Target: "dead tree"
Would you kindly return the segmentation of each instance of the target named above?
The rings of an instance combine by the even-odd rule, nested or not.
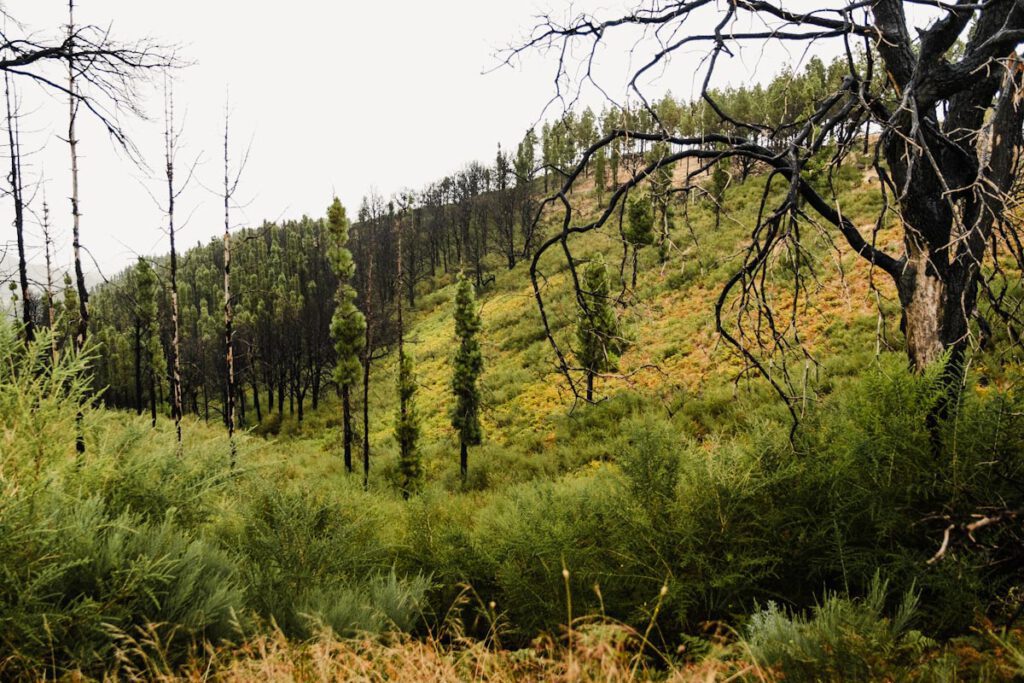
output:
[[[78,297],[79,317],[74,338],[74,348],[77,353],[81,353],[85,346],[88,329],[88,290],[85,280],[81,256],[78,164],[76,121],[78,107],[81,100],[77,96],[76,71],[78,67],[75,55],[75,46],[74,1],[69,0],[68,47],[67,65],[68,77],[68,94],[69,112],[67,141],[69,148],[71,164],[71,188],[72,240],[75,280]],[[82,412],[77,414],[76,452],[81,455],[85,452],[85,440],[82,428]]]
[[[122,116],[142,116],[138,86],[146,80],[146,76],[178,65],[173,49],[145,40],[124,43],[113,38],[108,28],[91,25],[77,25],[74,20],[74,0],[68,0],[68,23],[62,36],[55,40],[42,39],[36,33],[12,34],[5,28],[0,34],[0,70],[13,81],[20,79],[34,82],[45,90],[66,96],[69,104],[68,141],[72,175],[71,201],[76,288],[79,296],[79,316],[73,345],[78,349],[84,348],[88,327],[88,294],[81,265],[81,254],[76,119],[80,106],[98,120],[118,146],[136,161],[139,156],[122,123]],[[5,11],[5,16],[16,32],[23,27]],[[54,75],[52,71],[58,68],[66,69],[66,81]],[[84,451],[84,441],[79,433],[76,448],[80,453]]]
[[[57,337],[55,328],[56,322],[56,312],[54,304],[54,289],[52,265],[52,240],[49,215],[49,207],[44,192],[42,207],[42,226],[44,241],[44,245],[46,276],[46,289],[45,293],[47,306],[47,317],[50,333],[51,361],[55,366],[58,360]]]
[[[175,206],[177,200],[188,184],[191,172],[179,189],[175,189],[175,174],[174,170],[180,132],[175,127],[173,91],[165,84],[165,128],[164,132],[165,154],[165,173],[167,184],[167,201],[168,231],[170,251],[169,258],[169,276],[172,331],[171,348],[171,410],[174,421],[179,455],[182,447],[182,436],[183,398],[182,393],[180,315],[178,284],[178,258],[176,244]]]
[[[224,413],[230,444],[230,466],[235,467],[237,452],[237,445],[234,439],[236,394],[234,358],[234,322],[231,283],[231,235],[230,208],[236,194],[240,180],[248,158],[248,149],[240,162],[236,173],[232,178],[229,153],[229,137],[230,115],[229,104],[225,104],[224,143],[224,174],[223,197],[224,214],[223,255],[223,270],[224,292],[223,303],[224,325],[224,341],[226,372],[225,376],[226,386]]]
[[[5,89],[6,115],[10,160],[9,186],[14,207],[14,217],[18,254],[18,267],[21,296],[23,328],[26,344],[34,340],[34,321],[31,306],[27,267],[24,214],[25,210],[23,177],[21,167],[21,154],[16,94],[12,95],[12,86],[9,74],[4,73]]]
[[[374,312],[373,301],[373,268],[374,262],[372,245],[366,245],[366,268],[364,296],[364,315],[366,319],[363,365],[362,409],[363,425],[363,484],[364,490],[368,490],[368,481],[370,465],[369,397],[370,375],[371,363],[373,359],[374,328],[377,322]]]
[[[655,131],[616,129],[587,149],[560,189],[543,204],[564,209],[561,229],[540,246],[530,266],[536,299],[561,370],[578,393],[571,364],[553,337],[544,303],[540,262],[546,251],[557,246],[566,258],[578,299],[583,297],[571,247],[571,237],[603,227],[628,191],[668,166],[684,162],[689,171],[679,192],[698,188],[698,179],[716,164],[736,159],[767,169],[766,187],[743,261],[722,291],[714,310],[719,333],[785,397],[786,391],[758,358],[791,343],[803,283],[797,267],[787,311],[773,305],[766,283],[770,266],[783,252],[794,262],[813,269],[807,250],[808,232],[839,241],[890,279],[899,295],[909,363],[919,371],[945,358],[950,390],[960,383],[980,294],[1008,326],[1013,339],[1022,322],[1018,283],[1024,260],[1020,228],[1008,216],[1017,199],[1010,192],[1018,171],[1024,114],[1021,61],[1016,50],[1024,41],[1024,6],[1010,0],[935,4],[930,22],[909,22],[904,0],[852,1],[799,14],[772,0],[741,0],[721,6],[708,0],[665,0],[639,5],[633,12],[605,17],[580,14],[565,22],[544,16],[528,40],[510,50],[509,60],[528,50],[552,49],[563,57],[557,62],[556,96],[571,103],[585,82],[604,87],[594,55],[613,35],[632,34],[642,65],[624,85],[656,121]],[[811,108],[772,125],[742,118],[719,101],[714,88],[720,65],[744,47],[760,47],[766,42],[785,44],[835,43],[844,52],[847,72],[840,85]],[[699,47],[705,52],[698,75],[701,100],[718,124],[701,135],[680,135],[662,125],[641,86],[674,58]],[[580,221],[569,193],[595,153],[619,140],[668,144],[668,150],[619,185],[595,220]],[[809,183],[808,164],[815,156],[829,154],[828,177],[851,160],[851,155],[866,147],[883,186],[884,206],[874,229],[858,229],[843,212],[836,192]],[[885,218],[895,215],[902,232],[902,254],[889,254],[875,240]],[[1003,259],[1014,262],[1017,275],[1003,271]],[[782,187],[782,199],[771,195],[772,187]],[[583,55],[579,72],[572,55]],[[727,325],[727,311],[737,312]]]

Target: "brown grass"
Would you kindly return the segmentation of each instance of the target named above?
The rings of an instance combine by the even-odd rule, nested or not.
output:
[[[327,631],[311,642],[296,644],[279,632],[256,636],[239,646],[206,647],[183,666],[170,666],[163,654],[169,644],[157,637],[155,628],[135,638],[127,638],[113,668],[103,679],[111,681],[159,681],[163,683],[221,681],[227,683],[258,681],[265,683],[339,681],[365,682],[404,681],[446,682],[483,681],[500,683],[535,682],[624,683],[655,680],[673,682],[747,680],[769,680],[767,673],[733,654],[734,646],[721,643],[716,651],[696,664],[670,664],[664,656],[653,656],[649,648],[642,652],[640,635],[628,627],[596,620],[577,627],[571,633],[571,647],[564,641],[541,636],[528,650],[504,650],[490,642],[459,639],[451,645],[432,638],[421,640],[397,636],[392,639],[339,639]],[[71,676],[71,680],[86,680],[80,676]]]

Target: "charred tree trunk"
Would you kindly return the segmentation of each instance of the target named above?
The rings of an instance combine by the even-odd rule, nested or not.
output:
[[[468,445],[464,440],[460,439],[460,475],[462,484],[464,489],[468,476]]]
[[[88,291],[85,280],[81,257],[78,160],[76,129],[77,106],[76,93],[74,34],[74,1],[69,0],[68,49],[68,88],[69,104],[68,141],[71,164],[71,184],[72,241],[74,265],[79,304],[79,318],[74,339],[74,350],[81,354],[86,342],[89,318],[88,303]],[[80,455],[85,454],[86,448],[82,422],[84,416],[80,411],[76,416],[76,452]]]
[[[149,371],[149,395],[150,403],[151,425],[154,429],[156,427],[157,419],[157,388],[155,368],[151,365]]]
[[[229,146],[229,131],[230,115],[226,104],[224,135],[224,193],[223,197],[224,215],[224,233],[223,237],[224,259],[223,263],[224,289],[223,307],[224,317],[224,342],[226,371],[225,400],[225,417],[229,441],[230,465],[234,469],[237,457],[237,445],[234,437],[236,416],[235,411],[236,392],[233,342],[234,326],[231,286],[231,244],[230,221],[230,203],[238,184],[238,176],[232,182],[230,175]]]
[[[363,428],[363,482],[364,490],[368,490],[368,480],[370,464],[369,417],[369,396],[370,374],[372,355],[373,329],[374,324],[372,299],[373,265],[372,245],[367,247],[367,267],[365,301],[365,313],[366,319],[365,342],[363,364],[363,387],[362,406]]]
[[[51,361],[55,366],[58,359],[57,336],[55,332],[56,318],[56,312],[54,302],[54,287],[51,257],[52,242],[50,234],[49,215],[49,209],[44,192],[43,205],[43,220],[42,225],[44,241],[46,276],[46,292],[48,323],[50,332]]]
[[[254,371],[252,378],[253,403],[253,407],[255,411],[256,421],[256,425],[262,423],[262,415],[259,389],[255,373]]]
[[[6,110],[10,158],[10,169],[9,181],[14,209],[14,222],[17,240],[19,281],[21,292],[22,320],[26,344],[34,339],[34,323],[31,305],[27,269],[27,263],[24,230],[24,204],[20,146],[16,115],[16,101],[12,103],[9,75],[5,72],[5,88]]]
[[[178,193],[174,185],[174,167],[177,136],[174,126],[173,94],[165,91],[165,168],[168,196],[168,230],[170,245],[169,262],[171,318],[172,328],[170,373],[171,387],[171,411],[175,426],[178,453],[181,454],[182,440],[183,394],[182,395],[180,314],[179,297],[177,280],[178,274],[178,264],[176,246],[175,203]]]
[[[344,462],[346,473],[352,474],[352,440],[353,436],[351,422],[350,387],[347,383],[341,387],[343,410],[343,440]]]
[[[143,381],[142,358],[142,321],[137,317],[134,326],[134,353],[135,387],[135,399],[137,415],[141,416],[143,411]]]
[[[235,387],[233,341],[233,311],[231,297],[231,247],[228,210],[228,201],[226,195],[225,204],[224,265],[224,341],[226,368],[226,400],[225,413],[230,446],[231,466],[235,464],[237,452],[234,438],[235,422]]]

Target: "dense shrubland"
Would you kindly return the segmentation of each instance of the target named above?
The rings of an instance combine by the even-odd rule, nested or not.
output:
[[[722,665],[783,671],[788,680],[846,676],[893,676],[912,671],[954,672],[961,665],[982,676],[1010,675],[989,655],[1000,630],[1020,610],[1021,537],[1014,523],[993,523],[969,538],[955,535],[944,555],[932,563],[948,523],[1024,505],[1024,407],[1014,392],[972,385],[942,428],[942,449],[936,455],[923,420],[940,391],[937,375],[910,375],[897,357],[884,355],[859,378],[836,379],[810,408],[793,444],[775,404],[742,395],[719,418],[735,425],[725,436],[696,438],[684,413],[670,418],[650,402],[625,394],[591,408],[565,432],[565,447],[593,455],[547,466],[549,475],[507,486],[457,494],[436,479],[407,503],[395,488],[364,491],[349,477],[290,471],[276,444],[249,437],[241,442],[240,469],[227,469],[226,437],[197,423],[188,425],[184,458],[176,454],[170,425],[84,408],[97,448],[78,458],[66,439],[44,438],[51,425],[71,425],[84,401],[83,359],[67,352],[51,367],[45,334],[26,349],[7,322],[2,329],[3,464],[0,497],[0,637],[5,677],[150,666],[191,666],[207,641],[227,652],[276,629],[295,643],[333,632],[335,638],[402,632],[420,636],[459,633],[518,647],[575,619],[581,638],[594,638],[592,616],[636,638],[646,631],[654,668],[661,651],[675,668],[711,656]],[[962,660],[943,642],[975,628],[981,633],[955,646],[976,653]],[[735,636],[714,636],[707,624],[729,625],[746,645],[723,646]],[[459,645],[438,643],[437,657]],[[583,446],[602,440],[599,452]]]

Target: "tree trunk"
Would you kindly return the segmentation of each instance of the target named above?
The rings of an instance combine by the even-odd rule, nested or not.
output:
[[[24,238],[24,208],[23,185],[21,169],[20,142],[15,110],[16,102],[12,105],[9,76],[5,71],[5,87],[7,122],[11,169],[9,178],[12,198],[14,205],[16,237],[17,241],[19,280],[21,292],[22,318],[24,328],[25,342],[31,342],[34,338],[34,324],[32,313],[28,280],[26,250]]]
[[[74,33],[73,0],[69,0],[68,47],[68,84],[69,104],[68,143],[70,152],[72,189],[70,198],[72,217],[72,241],[74,265],[79,302],[79,319],[74,340],[74,349],[79,353],[84,349],[88,330],[88,295],[81,258],[79,192],[77,141],[75,129],[77,111],[75,69],[74,65],[75,55],[73,39]],[[80,410],[76,416],[76,451],[80,456],[86,452],[85,438],[82,423],[84,415]]]
[[[368,480],[370,464],[369,419],[369,404],[368,400],[373,337],[372,338],[373,322],[372,290],[373,262],[372,251],[368,251],[365,300],[365,313],[366,320],[363,371],[363,399],[362,403],[363,423],[363,471],[364,475],[363,482],[364,490],[368,490]]]
[[[344,464],[346,473],[351,474],[352,470],[352,438],[351,417],[350,394],[350,386],[343,383],[342,388],[343,418],[343,436]]]
[[[363,482],[364,490],[368,490],[368,478],[370,466],[369,418],[368,398],[370,377],[370,353],[366,352],[364,360],[363,385],[363,403],[362,407],[363,419]],[[367,332],[367,348],[369,349],[370,336]]]
[[[175,425],[178,454],[182,452],[182,432],[181,423],[184,409],[182,385],[180,339],[180,313],[177,276],[176,230],[174,221],[176,192],[174,186],[174,165],[176,142],[176,134],[174,130],[173,94],[165,92],[165,169],[168,193],[168,225],[170,248],[170,295],[172,328],[170,377],[171,381],[171,412]]]
[[[157,421],[157,398],[155,372],[151,366],[149,374],[149,394],[150,402],[151,426],[155,429]]]
[[[143,411],[143,389],[142,366],[142,327],[140,319],[136,318],[134,328],[134,353],[135,387],[135,399],[137,415],[141,416]]]
[[[898,289],[903,309],[904,329],[909,360],[915,370],[922,371],[930,365],[942,359],[947,351],[956,358],[950,358],[951,363],[961,361],[968,341],[968,320],[974,309],[978,283],[973,278],[965,286],[956,278],[942,277],[929,262],[929,252],[922,251],[909,257]]]
[[[467,481],[468,471],[468,447],[464,440],[460,440],[460,469],[461,481],[464,489]]]
[[[234,468],[237,455],[237,448],[234,437],[235,423],[235,386],[233,340],[233,316],[231,286],[231,256],[230,221],[229,207],[233,191],[229,177],[229,118],[226,113],[224,139],[224,224],[225,228],[223,240],[224,250],[224,335],[226,370],[226,396],[225,415],[229,440],[230,464]]]
[[[254,372],[253,375],[252,381],[253,397],[253,404],[256,415],[256,423],[258,424],[262,423],[262,416],[258,383]]]
[[[54,291],[51,250],[52,242],[50,234],[49,215],[49,208],[44,193],[43,206],[43,227],[46,274],[46,291],[48,322],[50,331],[50,341],[51,361],[55,366],[58,360],[57,337],[55,332],[56,314],[54,303]]]

